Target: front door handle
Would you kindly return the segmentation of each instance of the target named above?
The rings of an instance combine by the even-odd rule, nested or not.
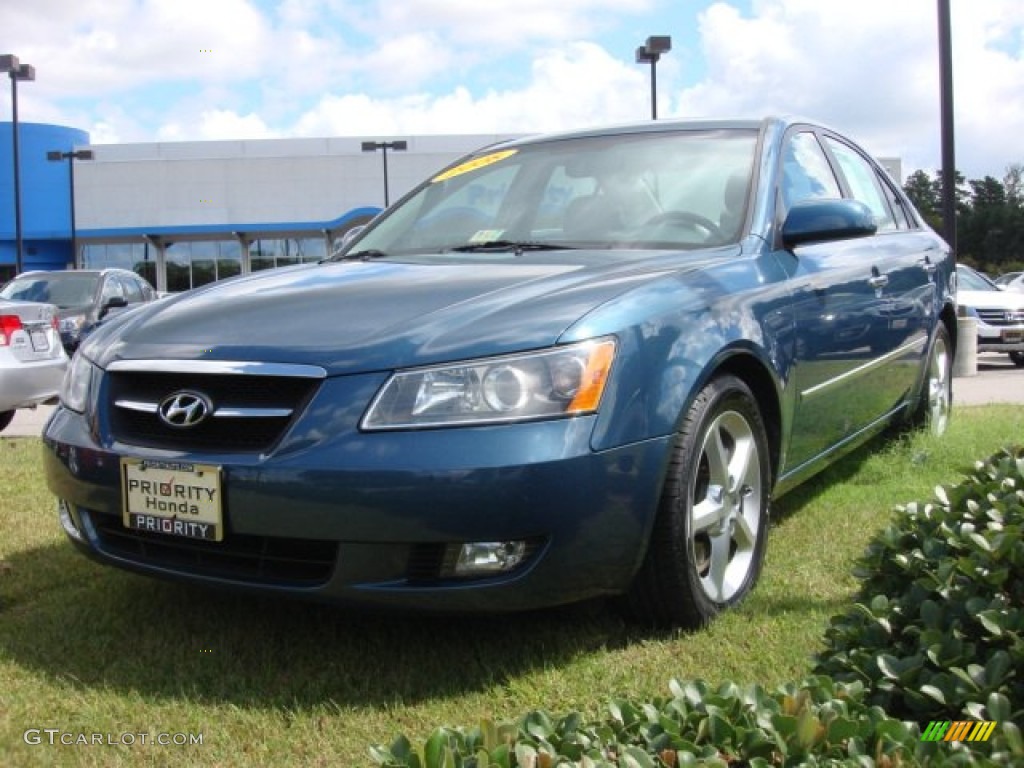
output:
[[[878,290],[885,287],[888,283],[889,279],[887,275],[880,274],[876,274],[871,277],[868,280],[869,285],[874,289]]]

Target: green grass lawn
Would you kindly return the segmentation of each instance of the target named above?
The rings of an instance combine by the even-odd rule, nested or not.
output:
[[[957,481],[963,468],[1024,436],[1024,409],[1013,405],[959,409],[944,440],[919,434],[875,441],[776,504],[764,578],[751,598],[703,632],[692,635],[643,631],[624,622],[602,602],[522,615],[456,618],[355,615],[332,607],[203,591],[97,566],[73,550],[61,531],[39,467],[40,441],[34,438],[0,438],[0,683],[0,766],[43,765],[276,765],[369,766],[368,744],[389,742],[400,731],[418,743],[437,725],[473,725],[483,716],[506,720],[533,708],[596,714],[612,696],[663,696],[672,677],[772,685],[807,675],[828,618],[847,604],[856,585],[850,574],[853,561],[899,503],[930,499],[935,484]],[[125,745],[57,745],[24,743],[27,729],[58,729],[65,734],[102,734],[121,741],[123,734],[202,734],[202,745],[187,746]]]

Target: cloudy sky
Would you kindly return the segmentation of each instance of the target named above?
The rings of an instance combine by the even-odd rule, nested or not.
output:
[[[876,155],[901,157],[905,174],[919,167],[932,172],[940,166],[937,0],[308,0],[27,0],[0,4],[0,53],[13,53],[37,68],[37,81],[19,86],[19,119],[87,129],[93,143],[329,136],[399,136],[404,134],[523,133],[649,118],[649,66],[635,63],[635,48],[650,35],[671,35],[674,47],[658,64],[659,116],[746,116],[789,112],[816,118],[852,135]],[[1024,163],[1024,3],[1019,0],[952,0],[957,167],[970,178],[1002,177],[1009,163]],[[10,92],[1,88],[0,119],[10,119]]]

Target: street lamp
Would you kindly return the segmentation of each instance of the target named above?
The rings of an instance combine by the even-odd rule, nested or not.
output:
[[[389,149],[397,151],[403,151],[407,149],[407,142],[402,140],[387,142],[364,141],[361,146],[363,152],[373,152],[378,149],[382,149],[384,182],[384,207],[387,208],[389,204],[387,153]]]
[[[14,173],[14,190],[16,245],[16,275],[23,271],[23,240],[21,210],[19,155],[19,141],[17,95],[17,81],[35,81],[35,69],[32,65],[22,64],[15,55],[0,55],[0,72],[8,72],[11,81],[12,119],[12,142],[13,148],[12,157]]]
[[[940,68],[940,111],[942,168],[941,172],[942,186],[942,205],[943,235],[955,255],[957,230],[956,219],[956,178],[955,155],[952,57],[950,10],[950,0],[938,0],[937,8]]]
[[[656,66],[661,54],[671,50],[671,36],[648,36],[645,45],[638,47],[636,51],[636,63],[650,62],[651,68],[651,105],[652,121],[657,119],[656,71]]]
[[[75,206],[74,164],[74,160],[92,160],[95,154],[90,150],[79,150],[75,151],[47,151],[47,160],[59,162],[68,159],[70,206],[70,226],[74,269],[80,268],[77,236]]]

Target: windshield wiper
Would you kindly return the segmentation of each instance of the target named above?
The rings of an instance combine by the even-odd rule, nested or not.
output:
[[[482,242],[450,247],[444,250],[467,253],[474,252],[498,252],[511,250],[519,253],[529,250],[533,251],[548,250],[565,250],[572,249],[572,247],[561,243],[548,243],[536,241],[492,240]]]
[[[351,252],[340,256],[332,257],[332,260],[359,260],[366,261],[371,259],[384,258],[389,254],[376,249],[367,249]]]

